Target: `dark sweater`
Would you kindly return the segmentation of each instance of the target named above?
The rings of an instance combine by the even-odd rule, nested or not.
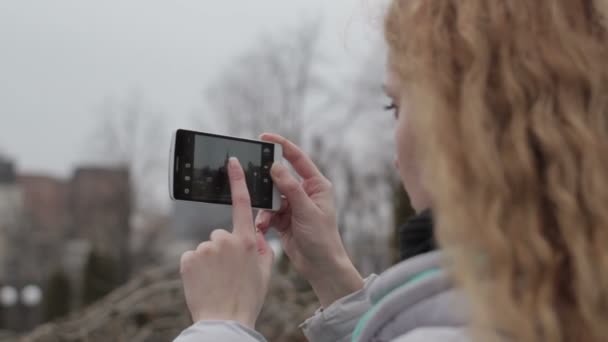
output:
[[[417,255],[429,252],[436,249],[436,245],[434,235],[432,215],[430,210],[426,210],[408,220],[405,224],[400,227],[399,234],[400,257],[402,261]]]

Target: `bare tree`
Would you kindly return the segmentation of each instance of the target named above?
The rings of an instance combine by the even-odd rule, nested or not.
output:
[[[347,80],[341,107],[342,111],[334,121],[324,126],[325,130],[320,133],[327,137],[335,136],[334,132],[341,132],[338,139],[325,138],[326,148],[317,148],[318,152],[314,153],[320,165],[331,165],[330,170],[326,171],[332,178],[338,192],[338,218],[345,243],[358,269],[365,274],[381,271],[389,265],[391,261],[388,243],[393,224],[391,206],[392,190],[398,178],[393,166],[393,121],[391,116],[381,112],[387,100],[382,90],[384,67],[383,47],[378,46],[367,56],[360,61],[354,79]]]
[[[163,131],[163,119],[161,114],[147,106],[139,92],[133,91],[124,98],[118,100],[110,98],[105,99],[98,110],[100,119],[93,136],[94,142],[93,150],[97,151],[94,160],[109,165],[125,168],[129,170],[132,180],[135,208],[136,212],[141,212],[149,209],[151,211],[157,209],[158,205],[155,201],[152,184],[156,183],[163,164],[162,156],[158,152],[166,150],[166,146],[161,146]]]
[[[167,214],[163,208],[163,200],[158,196],[160,187],[165,188],[166,182],[166,152],[169,146],[164,146],[166,135],[163,127],[164,123],[162,114],[149,106],[139,91],[132,91],[122,99],[106,98],[101,104],[98,110],[99,121],[93,133],[93,162],[128,170],[130,178],[130,191],[124,191],[131,196],[132,213],[131,224],[133,231],[131,245],[134,256],[133,265],[138,266],[143,263],[153,262],[159,258],[158,240],[167,239],[166,229],[168,225]]]
[[[321,90],[326,87],[317,70],[319,61],[323,60],[318,50],[321,25],[319,20],[309,21],[290,31],[284,36],[268,36],[260,40],[255,47],[234,61],[220,76],[207,91],[207,99],[214,111],[224,122],[229,133],[237,135],[252,136],[268,130],[282,133],[300,144],[304,137],[303,127],[308,126],[307,121],[315,119],[315,114],[320,112],[318,107],[324,103]]]

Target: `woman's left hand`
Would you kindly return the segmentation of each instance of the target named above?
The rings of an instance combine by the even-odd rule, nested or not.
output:
[[[181,260],[181,274],[184,286],[186,301],[194,322],[209,320],[229,320],[238,322],[253,329],[264,302],[268,290],[274,255],[261,232],[256,232],[253,222],[251,202],[243,169],[236,158],[230,158],[228,169],[233,205],[233,233],[218,229],[212,233],[209,241],[201,243],[196,250],[183,253]]]

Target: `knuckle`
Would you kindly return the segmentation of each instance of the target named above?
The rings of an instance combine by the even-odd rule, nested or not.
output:
[[[221,242],[227,239],[229,234],[226,230],[222,229],[216,229],[211,233],[210,238],[213,241]]]
[[[193,252],[191,251],[187,251],[181,255],[180,262],[180,273],[183,274],[187,272],[189,270],[192,259],[192,256]]]
[[[246,237],[242,239],[242,245],[245,251],[250,252],[256,250],[257,246],[257,241],[252,237]]]
[[[249,205],[250,203],[250,198],[248,194],[244,194],[242,193],[234,196],[233,200],[234,204],[243,205]]]
[[[198,245],[196,252],[196,253],[204,256],[209,255],[213,252],[213,246],[211,242],[210,241],[206,241]]]
[[[206,242],[206,241],[201,243],[197,246],[196,251],[199,251],[203,249],[204,247],[205,249]]]
[[[286,192],[292,194],[297,193],[299,190],[300,185],[299,185],[297,181],[293,180],[286,182],[284,187]]]
[[[234,241],[233,237],[231,236],[223,236],[221,240],[219,241],[218,242],[218,247],[223,248],[228,247],[233,245]]]

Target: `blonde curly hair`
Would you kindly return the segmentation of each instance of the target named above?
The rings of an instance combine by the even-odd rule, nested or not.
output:
[[[417,147],[437,218],[439,242],[446,255],[453,278],[471,300],[475,335],[478,340],[549,341],[607,341],[608,337],[608,24],[608,0],[392,0],[386,20],[385,34],[389,47],[391,68],[397,76],[412,110],[409,118],[417,134]]]

